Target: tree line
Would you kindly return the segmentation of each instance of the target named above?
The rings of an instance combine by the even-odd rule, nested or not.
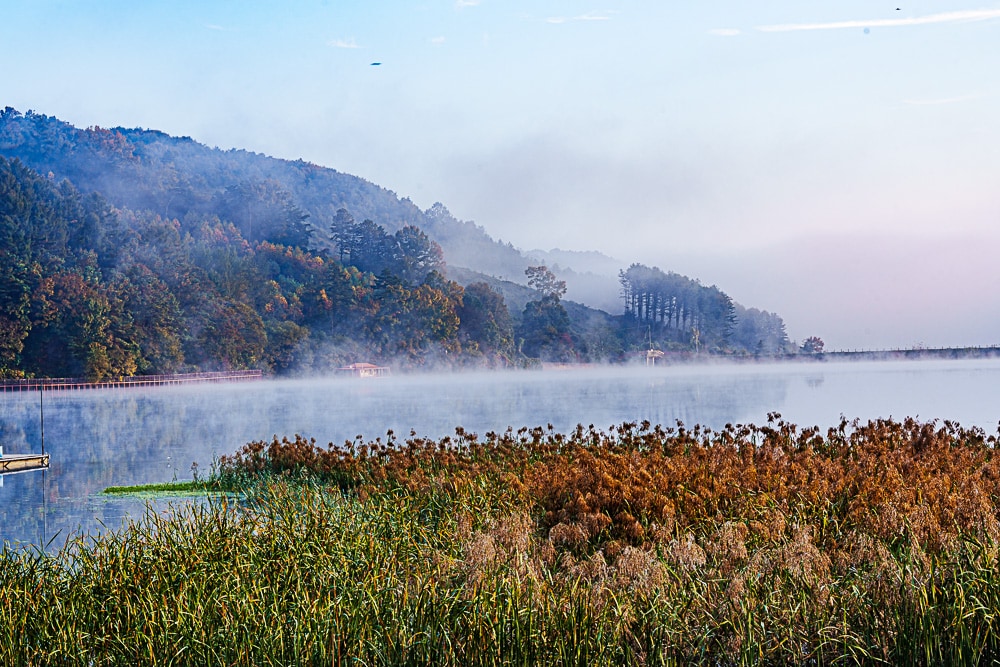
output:
[[[358,223],[346,208],[338,209],[328,224],[317,225],[272,183],[230,187],[220,194],[212,211],[178,220],[151,211],[112,206],[100,193],[81,193],[67,180],[58,183],[15,160],[0,159],[0,377],[77,376],[93,379],[199,370],[260,368],[273,373],[331,369],[360,359],[418,368],[432,364],[501,366],[526,365],[536,362],[620,361],[648,343],[678,350],[729,352],[740,348],[771,352],[788,345],[780,317],[737,307],[719,288],[636,264],[621,273],[625,314],[593,322],[572,318],[562,300],[567,286],[544,266],[529,267],[525,276],[532,294],[521,311],[511,314],[502,293],[482,281],[463,286],[449,279],[442,249],[419,228],[409,224],[392,233],[368,218]],[[758,338],[747,345],[740,339]]]
[[[76,128],[50,117],[5,108],[0,118],[0,216],[0,377],[81,375],[95,379],[136,374],[252,368],[283,374],[306,368],[320,371],[362,359],[415,367],[433,364],[502,366],[553,362],[624,361],[652,344],[682,353],[771,354],[784,352],[789,345],[780,316],[738,305],[720,290],[679,275],[636,264],[621,272],[624,310],[612,315],[563,300],[567,287],[545,266],[533,266],[511,245],[494,242],[472,223],[458,223],[440,203],[422,214],[410,201],[358,178],[300,161],[288,162],[244,151],[222,151],[150,130]],[[441,243],[473,262],[461,285],[450,278]]]
[[[196,370],[259,368],[278,373],[304,368],[327,369],[365,358],[418,366],[441,360],[453,364],[516,364],[512,325],[503,297],[482,283],[463,287],[445,277],[441,249],[416,227],[408,226],[392,234],[368,220],[360,223],[342,262],[328,251],[288,243],[304,219],[287,200],[258,198],[259,207],[247,206],[247,193],[229,199],[231,220],[215,215],[168,220],[153,212],[112,207],[100,194],[81,194],[67,180],[57,184],[20,163],[0,158],[0,377],[79,376],[97,380],[111,377]]]

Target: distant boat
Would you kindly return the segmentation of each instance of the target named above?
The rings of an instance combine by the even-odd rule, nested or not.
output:
[[[657,359],[661,359],[665,356],[664,352],[653,347],[651,332],[651,328],[647,326],[647,333],[649,345],[649,349],[646,351],[645,360],[646,366],[655,366]]]
[[[338,374],[347,375],[360,378],[381,377],[388,376],[390,372],[389,367],[379,366],[370,363],[362,362],[350,364],[337,369]]]

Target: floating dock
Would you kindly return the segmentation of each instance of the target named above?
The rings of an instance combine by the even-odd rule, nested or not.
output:
[[[0,456],[0,475],[4,474],[34,470],[45,469],[49,468],[49,454],[8,455]]]

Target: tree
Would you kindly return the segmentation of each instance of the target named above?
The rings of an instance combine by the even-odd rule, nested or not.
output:
[[[310,216],[295,204],[290,193],[274,180],[260,181],[245,181],[227,188],[224,194],[218,199],[216,206],[220,218],[235,223],[244,238],[251,242],[266,240],[285,245],[307,248],[309,242],[310,232],[307,221]]]
[[[678,347],[720,351],[728,349],[730,339],[736,329],[738,318],[736,307],[731,298],[715,286],[703,286],[699,282],[672,272],[664,272],[655,267],[651,268],[638,264],[634,264],[619,274],[626,314],[634,324],[633,339],[635,343],[650,330]],[[699,332],[697,336],[691,335],[695,329]]]
[[[545,265],[539,266],[530,266],[524,271],[528,278],[528,285],[534,289],[540,292],[543,297],[550,296],[560,299],[565,295],[567,289],[566,282],[557,278]]]
[[[118,285],[106,286],[100,283],[92,266],[55,275],[51,282],[51,295],[47,300],[44,312],[39,313],[39,324],[33,328],[26,342],[26,370],[39,375],[82,377],[95,381],[110,377],[132,376],[137,372],[140,356],[136,329],[132,315],[127,309]]]
[[[32,295],[41,278],[37,266],[29,266],[11,257],[0,249],[0,377],[15,377],[21,374],[21,354],[24,348],[24,343],[32,328],[31,315],[33,299]]]
[[[133,316],[140,355],[137,369],[142,373],[161,374],[177,372],[183,366],[184,358],[181,338],[182,326],[182,315],[180,306],[176,298],[163,281],[144,265],[134,265],[120,279],[119,292],[126,308]]]
[[[475,282],[465,288],[462,304],[458,310],[460,339],[464,350],[509,361],[514,352],[514,335],[511,317],[503,296],[484,282]]]
[[[353,245],[350,249],[350,263],[360,270],[377,275],[382,274],[392,263],[395,252],[395,240],[385,232],[384,228],[369,219],[366,219],[356,227],[356,234]]]
[[[818,354],[823,352],[824,348],[824,343],[822,339],[816,336],[813,336],[806,339],[801,345],[800,350],[803,354]]]
[[[570,320],[567,312],[555,294],[549,294],[536,301],[529,302],[525,305],[518,333],[522,341],[522,352],[528,357],[557,362],[566,362],[575,359],[575,344],[570,333]]]
[[[241,302],[222,299],[215,299],[207,305],[207,312],[196,340],[196,351],[202,355],[202,364],[224,370],[257,368],[263,359],[267,340],[267,336],[264,324],[259,315],[248,305]]]
[[[357,244],[357,224],[348,210],[343,207],[337,210],[330,227],[330,237],[337,249],[340,263],[344,264],[351,251]]]
[[[422,285],[412,287],[405,284],[397,277],[385,271],[378,277],[370,305],[372,312],[366,323],[369,339],[376,352],[383,358],[401,355],[406,363],[417,365],[424,364],[428,355],[437,351],[447,354],[459,353],[461,349],[458,337],[459,319],[456,311],[461,303],[461,287],[442,278],[433,271]]]
[[[441,247],[416,226],[406,225],[394,234],[394,272],[407,282],[413,284],[419,284],[432,272],[440,272],[444,267],[444,259]]]
[[[783,320],[778,315],[753,308],[746,308],[736,306],[736,325],[733,332],[732,340],[734,348],[758,355],[766,355],[788,353],[790,344]]]
[[[291,321],[266,322],[267,345],[264,354],[266,362],[276,373],[286,373],[293,369],[298,359],[298,353],[309,337],[309,329],[298,325]]]

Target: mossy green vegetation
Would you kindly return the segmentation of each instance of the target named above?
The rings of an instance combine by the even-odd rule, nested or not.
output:
[[[207,482],[195,480],[174,482],[121,486],[112,486],[105,488],[101,493],[105,495],[122,496],[163,497],[203,495],[220,492],[220,487],[211,485]]]
[[[951,424],[883,421],[804,430],[776,419],[765,426],[728,426],[720,431],[625,424],[606,432],[581,427],[568,435],[537,428],[480,437],[462,430],[440,441],[418,439],[322,447],[300,437],[252,443],[221,463],[212,481],[247,492],[238,505],[226,496],[146,515],[122,529],[96,538],[78,537],[54,556],[4,549],[0,564],[0,662],[7,664],[115,665],[134,664],[534,665],[987,664],[1000,660],[1000,471],[995,438]]]

